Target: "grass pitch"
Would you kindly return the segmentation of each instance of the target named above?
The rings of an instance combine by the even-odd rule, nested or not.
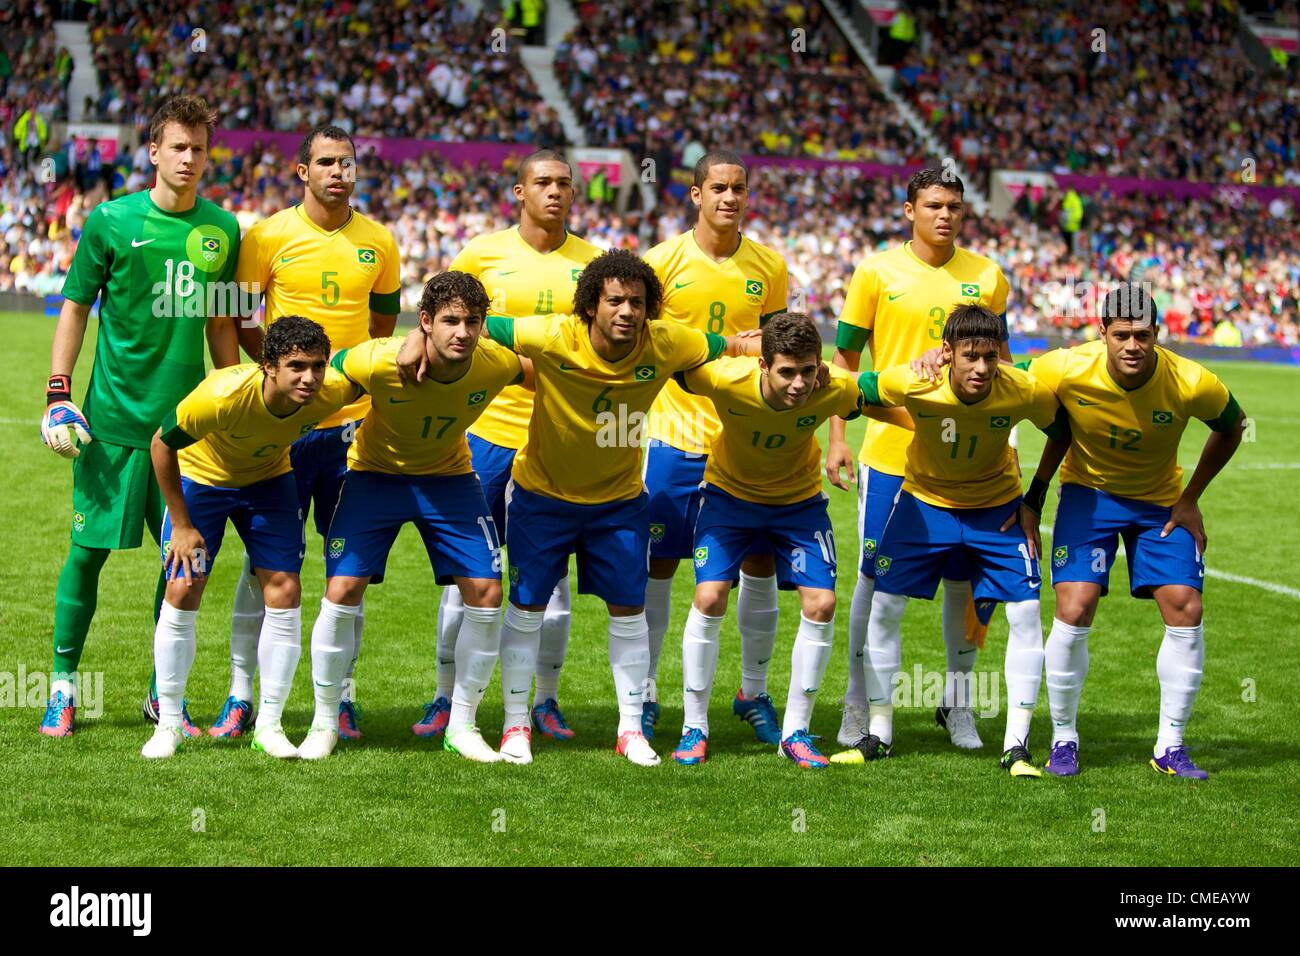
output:
[[[706,864],[875,865],[1295,865],[1300,752],[1294,733],[1300,602],[1300,479],[1300,369],[1224,362],[1214,366],[1256,422],[1254,436],[1207,493],[1207,668],[1188,742],[1212,780],[1198,785],[1158,776],[1147,767],[1159,704],[1154,662],[1162,631],[1155,605],[1126,597],[1126,568],[1117,568],[1091,636],[1091,670],[1081,706],[1082,775],[1074,780],[1012,780],[996,768],[1004,715],[980,721],[984,751],[957,752],[923,705],[897,711],[895,758],[877,765],[807,772],[779,759],[730,714],[730,699],[740,681],[739,640],[732,614],[725,628],[712,712],[711,758],[703,767],[678,767],[667,757],[680,731],[680,631],[692,591],[689,565],[679,573],[659,681],[663,714],[656,746],[666,762],[656,770],[633,767],[613,753],[616,718],[603,606],[589,595],[576,598],[571,642],[559,698],[578,737],[563,745],[538,737],[532,767],[472,765],[409,733],[433,687],[437,591],[414,529],[401,533],[383,586],[371,590],[357,682],[364,741],[343,744],[324,764],[279,764],[238,742],[191,741],[175,760],[148,764],[138,753],[150,732],[139,713],[151,667],[152,597],[158,562],[152,544],[109,560],[81,670],[103,673],[103,716],[80,721],[73,739],[49,740],[36,733],[42,711],[23,693],[0,711],[0,769],[9,794],[0,804],[0,862],[25,865]],[[0,417],[7,476],[0,538],[0,681],[49,669],[54,589],[69,539],[71,467],[41,446],[37,429],[54,321],[40,316],[3,314],[0,323],[14,380]],[[229,607],[240,547],[231,533],[199,616],[199,651],[187,693],[196,722],[210,724],[226,693]],[[832,751],[845,681],[848,605],[856,571],[855,501],[829,488],[841,566],[835,652],[811,727]],[[311,717],[309,632],[323,587],[320,537],[313,530],[304,572],[304,652],[284,726],[295,742],[305,734]],[[944,670],[937,603],[912,602],[904,622],[904,669]],[[798,608],[794,595],[782,594],[781,630],[769,688],[783,708]],[[976,671],[1001,674],[1007,622],[999,611]],[[479,711],[486,737],[494,743],[502,709],[497,681]],[[1049,731],[1044,687],[1031,742],[1036,759],[1045,760]],[[1193,466],[1206,430],[1193,423],[1184,442],[1183,466]],[[94,337],[91,328],[75,381],[79,398],[88,380]],[[1036,461],[1042,437],[1025,426],[1021,458]],[[1043,621],[1050,627],[1052,595],[1045,587]]]

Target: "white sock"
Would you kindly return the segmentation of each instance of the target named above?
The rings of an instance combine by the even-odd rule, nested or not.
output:
[[[560,673],[566,658],[571,622],[571,598],[569,577],[565,574],[553,592],[544,611],[536,668],[536,688],[534,696],[534,707],[550,699],[558,699],[558,685]]]
[[[865,658],[869,713],[868,732],[879,737],[885,744],[892,744],[893,715],[892,696],[897,674],[901,668],[901,621],[908,599],[904,596],[882,592],[873,596],[868,630],[867,651]]]
[[[947,667],[943,703],[945,707],[961,706],[969,707],[973,698],[970,692],[974,666],[977,655],[977,647],[966,640],[966,611],[972,592],[971,582],[943,579],[942,631],[945,645]]]
[[[635,615],[609,618],[608,633],[609,661],[613,675],[619,712],[618,733],[641,730],[642,693],[647,677],[649,663],[648,630],[644,612]]]
[[[658,579],[650,576],[647,581],[644,614],[647,622],[649,659],[648,674],[649,679],[657,679],[657,668],[665,637],[670,622],[673,579]]]
[[[1065,742],[1078,742],[1077,719],[1080,696],[1088,670],[1089,660],[1087,638],[1091,626],[1071,626],[1055,618],[1045,646],[1045,664],[1048,701],[1053,724],[1052,743]]]
[[[343,677],[347,664],[347,658],[355,642],[354,619],[358,611],[358,607],[336,604],[322,597],[320,612],[314,624],[311,639],[312,674],[315,703],[313,726],[322,725],[336,728],[339,702],[341,698]]]
[[[708,707],[720,649],[720,631],[725,617],[705,615],[692,605],[684,628],[682,651],[685,719],[683,729],[698,728],[707,736],[709,731]]]
[[[544,612],[525,611],[512,604],[507,604],[501,631],[500,648],[501,676],[504,713],[503,729],[519,726],[528,727],[528,695],[536,665],[540,635]]]
[[[75,674],[51,681],[50,690],[50,694],[51,700],[56,693],[62,692],[67,700],[76,703],[77,697]]]
[[[777,581],[775,575],[764,577],[751,576],[741,571],[737,602],[737,621],[741,636],[742,664],[742,695],[749,699],[767,692],[767,676],[775,646],[779,613]]]
[[[1040,688],[1044,662],[1044,654],[1039,599],[1005,604],[1009,630],[1004,672],[1009,706],[1003,746],[1004,751],[1018,745],[1027,747],[1031,720]]]
[[[450,699],[453,692],[456,673],[455,664],[457,637],[463,620],[464,604],[458,588],[454,584],[444,587],[440,602],[437,619],[436,678],[435,699],[443,698]]]
[[[240,700],[251,701],[253,697],[253,675],[258,662],[259,638],[263,623],[264,602],[261,585],[251,569],[249,559],[246,554],[243,559],[240,576],[235,586],[231,620],[230,645],[231,677],[228,695]]]
[[[497,660],[501,636],[501,607],[483,608],[466,606],[456,648],[456,678],[447,733],[451,734],[460,729],[474,725],[479,704],[490,681]]]
[[[860,573],[854,588],[850,607],[848,635],[848,681],[844,699],[846,705],[850,704],[865,708],[867,701],[865,649],[874,588],[874,579]]]
[[[792,652],[791,678],[782,728],[782,739],[787,738],[796,731],[809,729],[811,717],[817,693],[829,662],[832,648],[834,621],[816,622],[801,614],[800,623]]]
[[[256,721],[256,728],[275,726],[280,723],[291,689],[293,680],[301,654],[301,609],[297,607],[289,609],[266,608],[258,644],[258,665],[260,672],[260,700]]]
[[[1154,755],[1161,758],[1168,748],[1181,746],[1184,741],[1184,728],[1191,716],[1203,676],[1204,648],[1203,623],[1193,627],[1167,627],[1157,657],[1156,667],[1160,685],[1160,721]]]
[[[358,607],[358,611],[354,619],[353,644],[346,668],[342,685],[342,700],[351,702],[355,700],[355,682],[354,673],[361,647],[365,617],[363,597]]]
[[[164,600],[161,605],[154,637],[154,661],[159,707],[159,727],[181,727],[184,693],[189,673],[195,659],[196,647],[195,623],[197,612],[178,609]]]

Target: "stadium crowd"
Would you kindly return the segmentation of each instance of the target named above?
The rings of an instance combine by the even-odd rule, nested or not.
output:
[[[957,0],[941,16],[933,2],[913,2],[926,42],[916,44],[898,65],[894,83],[983,184],[992,168],[1005,167],[1050,171],[1222,182],[1242,180],[1246,159],[1254,159],[1253,182],[1278,185],[1300,183],[1296,149],[1300,147],[1300,102],[1292,93],[1296,86],[1296,57],[1286,69],[1263,69],[1248,60],[1239,42],[1236,8],[1210,0],[1171,4],[1134,0],[1006,5]]]

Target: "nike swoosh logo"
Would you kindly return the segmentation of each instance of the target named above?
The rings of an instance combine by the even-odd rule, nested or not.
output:
[[[687,282],[676,282],[674,288],[677,289],[681,289],[694,283],[695,280],[691,280]]]
[[[156,241],[156,239],[136,240],[132,238],[131,244],[133,248],[140,247]]]
[[[567,371],[580,370],[580,367],[576,366],[569,365],[566,363],[562,362],[558,365],[561,371]]]
[[[884,700],[884,698],[870,698],[869,701],[871,703],[882,703]]]
[[[971,648],[967,649],[958,651],[959,656],[968,654],[976,652],[976,648]]]
[[[1100,402],[1094,402],[1081,399],[1077,399],[1077,404],[1082,407],[1093,406],[1100,405]]]
[[[526,688],[521,690],[511,689],[510,694],[523,694],[528,692],[528,688]]]
[[[389,400],[391,404],[397,404],[408,403],[414,400],[412,399],[398,399],[390,396]]]
[[[76,647],[57,647],[55,652],[61,654],[70,653],[74,651]]]
[[[520,270],[498,270],[498,275],[503,276],[514,274]]]
[[[907,293],[905,292],[899,292],[901,293],[887,295],[887,299],[891,302],[901,297]]]
[[[299,256],[281,256],[280,259],[281,263],[289,263]]]
[[[770,656],[769,658],[757,661],[757,664],[761,665],[766,663],[770,660]]]
[[[936,418],[940,416],[937,414],[929,414],[925,413],[917,412],[915,417],[922,418]]]
[[[738,411],[732,408],[728,407],[727,411],[731,414],[742,417],[748,417],[749,413]]]
[[[238,435],[232,434],[230,437],[235,440],[239,440],[246,439],[252,437],[252,434],[244,435]]]
[[[1034,707],[1036,702],[1020,702],[1019,706],[1024,707]]]
[[[1030,589],[1038,589],[1041,582],[1034,582],[1029,585]]]
[[[316,679],[315,685],[319,687],[330,687],[334,685],[330,682],[322,682]]]

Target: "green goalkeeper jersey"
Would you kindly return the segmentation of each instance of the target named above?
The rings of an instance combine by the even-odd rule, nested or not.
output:
[[[208,316],[235,315],[234,276],[238,255],[239,227],[233,215],[201,197],[186,213],[169,213],[156,206],[146,190],[98,205],[88,216],[62,291],[66,298],[88,307],[100,296],[99,324],[92,375],[82,407],[96,439],[127,447],[146,448],[165,416],[204,378],[204,329]]]

